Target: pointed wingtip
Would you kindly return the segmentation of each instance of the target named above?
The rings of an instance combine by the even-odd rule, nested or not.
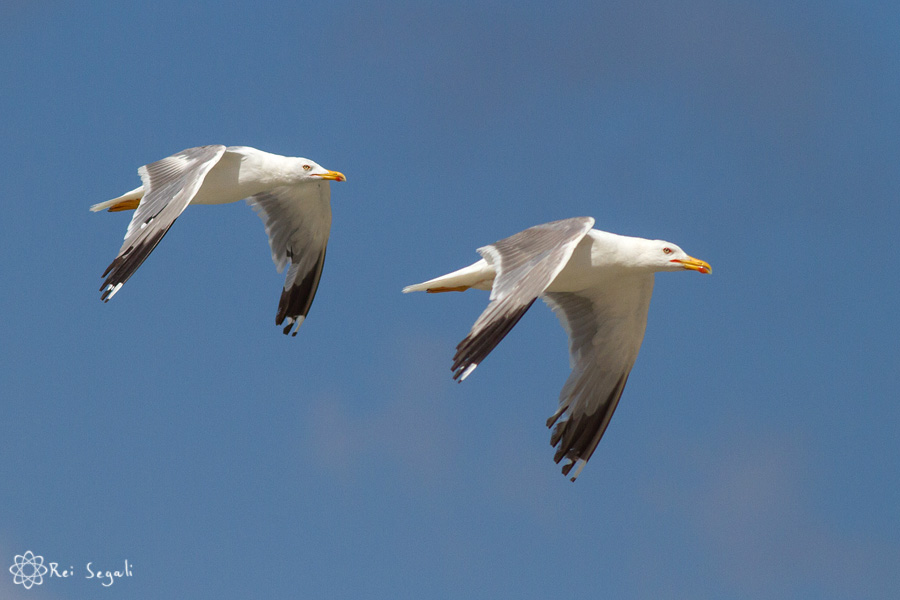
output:
[[[458,378],[458,384],[465,380],[478,365],[478,363],[472,363],[465,368],[461,373]]]
[[[287,336],[296,337],[298,333],[300,327],[305,320],[305,316],[299,315],[295,317],[287,317],[288,324],[283,328],[283,334]]]
[[[580,475],[582,471],[585,466],[587,461],[580,459],[576,459],[571,463],[567,465],[563,469],[563,474],[567,475],[570,469],[578,463],[580,463],[577,468],[574,474],[570,477],[570,481],[575,482]]]
[[[123,284],[122,281],[114,286],[110,284],[105,287],[105,291],[102,287],[103,292],[101,295],[101,300],[104,302],[109,302],[113,297],[121,288]]]

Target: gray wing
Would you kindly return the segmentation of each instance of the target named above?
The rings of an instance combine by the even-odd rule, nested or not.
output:
[[[106,278],[101,288],[103,301],[109,301],[127,280],[132,276],[164,236],[177,218],[192,200],[210,169],[218,162],[225,150],[225,145],[210,145],[185,150],[156,162],[140,167],[138,171],[143,181],[144,195],[128,227],[123,244],[117,256],[101,276]]]
[[[451,369],[455,380],[463,381],[507,334],[525,313],[538,296],[542,294],[567,263],[577,245],[594,224],[592,217],[577,217],[553,222],[530,228],[490,245],[477,249],[484,259],[494,267],[496,274],[492,288],[489,305],[476,321],[467,337],[458,345]]]
[[[263,221],[269,240],[273,259],[280,273],[288,265],[288,270],[277,310],[276,326],[288,321],[283,330],[285,335],[290,334],[292,327],[294,336],[308,314],[317,290],[322,272],[331,224],[330,185],[325,181],[281,187],[250,197],[247,201]]]
[[[646,326],[647,315],[653,286],[653,275],[648,275],[611,290],[596,289],[578,293],[545,293],[542,298],[556,313],[569,337],[570,360],[572,371],[560,394],[558,411],[547,420],[547,427],[553,427],[550,444],[556,447],[555,462],[567,459],[561,471],[566,476],[574,465],[581,462],[571,480],[575,480],[600,441],[616,408],[640,348]]]

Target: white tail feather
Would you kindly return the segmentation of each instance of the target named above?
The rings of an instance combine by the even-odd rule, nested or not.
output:
[[[408,286],[403,289],[403,293],[419,291],[425,291],[436,288],[443,288],[466,287],[489,290],[495,276],[495,270],[483,259],[471,265],[453,272],[422,283]]]

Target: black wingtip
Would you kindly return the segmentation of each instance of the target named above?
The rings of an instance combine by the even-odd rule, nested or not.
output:
[[[276,313],[276,325],[281,325],[287,318],[289,322],[282,332],[289,336],[290,329],[298,320],[297,328],[292,335],[296,336],[302,323],[308,314],[316,294],[325,260],[326,249],[323,249],[313,269],[306,274],[300,283],[290,286],[282,291]]]
[[[460,379],[472,364],[480,364],[487,356],[511,330],[533,304],[534,300],[527,304],[514,309],[504,316],[496,318],[475,334],[470,334],[458,344],[451,369],[454,373],[453,380]],[[490,310],[490,306],[485,310]]]

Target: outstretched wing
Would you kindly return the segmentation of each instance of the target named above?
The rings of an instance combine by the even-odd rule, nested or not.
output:
[[[323,268],[331,224],[330,185],[324,181],[294,186],[281,187],[249,197],[247,201],[263,221],[268,236],[273,259],[280,273],[288,265],[287,273],[276,316],[276,326],[288,321],[283,330],[285,335],[290,334],[292,327],[294,336],[308,313],[316,293]]]
[[[555,462],[567,459],[561,470],[565,476],[578,461],[579,467],[571,479],[575,480],[599,443],[616,408],[640,348],[646,326],[647,316],[653,285],[653,275],[646,275],[634,279],[626,286],[613,289],[595,289],[577,293],[546,292],[542,298],[556,313],[569,337],[570,357],[572,372],[560,393],[558,410],[547,420],[547,427],[553,427],[550,444],[556,447]]]
[[[127,230],[124,241],[117,256],[102,275],[106,278],[101,288],[103,301],[109,301],[127,280],[132,276],[164,236],[177,218],[192,200],[210,169],[218,162],[225,150],[225,145],[210,145],[185,150],[156,162],[140,167],[138,171],[142,179],[144,194]]]
[[[568,262],[577,245],[594,224],[592,217],[577,217],[553,222],[530,228],[490,245],[477,249],[484,259],[494,267],[496,273],[488,306],[476,321],[467,337],[458,345],[452,367],[454,379],[464,380],[509,332],[536,299],[546,289]]]

